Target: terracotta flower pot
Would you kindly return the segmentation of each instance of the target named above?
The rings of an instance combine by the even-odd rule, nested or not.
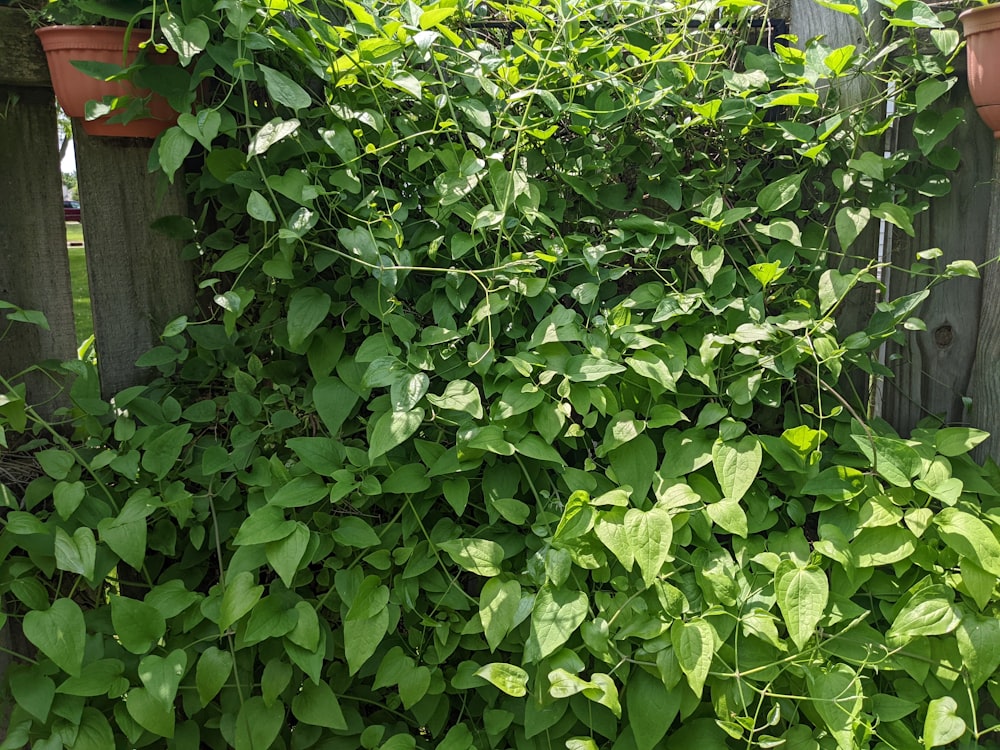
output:
[[[126,124],[108,122],[110,115],[89,121],[85,119],[85,106],[88,101],[101,99],[105,96],[122,96],[147,97],[151,92],[136,87],[127,81],[104,81],[90,77],[72,65],[71,60],[82,60],[111,63],[119,65],[133,63],[138,53],[142,33],[134,32],[129,44],[127,56],[123,58],[126,27],[70,26],[50,26],[35,30],[46,54],[55,95],[67,115],[81,119],[85,131],[90,135],[153,138],[177,122],[178,113],[171,108],[163,97],[154,94],[148,104],[151,117],[132,120]],[[152,53],[149,58],[157,64],[175,64],[178,57],[171,51],[165,54]]]
[[[959,17],[962,22],[967,43],[967,61],[969,89],[981,119],[993,130],[996,138],[1000,139],[1000,4],[977,7],[963,12]]]

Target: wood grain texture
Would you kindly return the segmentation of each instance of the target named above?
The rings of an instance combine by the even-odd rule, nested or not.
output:
[[[146,381],[152,373],[135,366],[136,358],[156,344],[163,326],[176,316],[194,312],[194,284],[192,266],[181,259],[182,244],[150,229],[150,223],[159,217],[189,213],[181,184],[164,187],[156,176],[146,172],[151,140],[89,136],[74,122],[74,135],[83,221],[102,393],[108,398],[123,388]]]
[[[954,278],[935,288],[916,315],[926,323],[927,331],[908,332],[904,346],[889,347],[890,366],[896,376],[885,383],[882,415],[905,437],[922,418],[934,416],[951,425],[969,424],[970,417],[962,398],[971,395],[970,383],[980,331],[980,310],[983,299],[983,285],[978,279]],[[937,262],[941,270],[950,262],[966,258],[980,265],[994,255],[988,235],[991,204],[994,140],[989,130],[980,122],[963,80],[933,107],[940,112],[962,106],[966,122],[958,127],[949,142],[961,151],[961,165],[953,177],[950,194],[932,201],[928,210],[915,217],[913,238],[898,230],[892,234],[892,264],[906,268],[916,260],[916,253],[929,248],[940,248],[944,254]],[[926,281],[895,272],[889,279],[890,295],[894,298],[922,289]],[[900,147],[916,146],[909,123],[905,123],[900,133]]]
[[[791,0],[790,30],[798,39],[798,48],[805,49],[808,40],[819,37],[825,46],[832,49],[852,45],[863,51],[867,47],[866,26],[874,39],[880,39],[883,24],[876,3],[871,3],[867,14],[860,19],[825,8],[812,0]],[[867,325],[876,304],[876,290],[874,284],[858,284],[847,296],[836,312],[836,321],[841,338],[862,329]],[[877,224],[873,223],[865,229],[845,255],[833,242],[829,265],[845,274],[867,266],[878,257],[879,236]],[[867,409],[870,399],[870,378],[866,373],[858,371],[838,383],[838,390],[862,412]],[[870,89],[870,79],[861,75],[837,81],[837,93],[843,107],[853,107],[877,92]],[[882,153],[882,143],[874,138],[862,143],[862,149]]]
[[[798,46],[804,50],[807,41],[816,37],[822,37],[822,43],[832,49],[854,44],[859,50],[867,47],[865,26],[869,27],[875,39],[879,38],[883,24],[880,18],[877,4],[871,3],[867,15],[860,20],[849,15],[825,8],[812,0],[791,0],[790,9],[790,31],[798,37]],[[868,93],[864,87],[870,85],[862,75],[839,81],[837,85],[842,101],[848,104],[859,103]]]
[[[50,87],[49,71],[41,45],[34,33],[28,14],[23,10],[14,8],[0,7],[0,85],[40,87]]]
[[[18,98],[0,119],[0,222],[0,298],[24,308],[44,311],[50,326],[50,331],[22,323],[13,324],[0,341],[0,373],[9,378],[35,363],[47,359],[75,359],[77,347],[74,326],[71,288],[63,209],[55,104],[51,92],[43,89],[12,89],[0,86],[0,101],[6,100],[7,94],[16,93]],[[39,374],[27,377],[29,403],[53,405],[50,401],[59,389],[50,379]],[[5,317],[0,313],[0,333],[8,326]]]
[[[981,460],[989,457],[1000,463],[1000,269],[995,262],[1000,252],[1000,148],[995,143],[992,163],[991,202],[988,213],[980,215],[979,221],[987,226],[986,257],[993,261],[983,270],[982,303],[979,321],[978,340],[970,390],[972,401],[971,421],[974,426],[989,431],[993,436],[977,448],[976,457]],[[977,119],[975,124],[986,129]]]

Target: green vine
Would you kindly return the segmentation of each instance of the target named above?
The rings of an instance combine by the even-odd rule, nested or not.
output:
[[[960,40],[950,20],[918,0],[882,3],[884,32],[865,31],[865,48],[766,35],[765,8],[740,2],[362,3],[188,1],[156,4],[154,26],[185,67],[144,67],[142,78],[184,114],[154,145],[150,166],[186,186],[199,217],[168,217],[157,225],[185,242],[211,309],[175,319],[141,361],[158,379],[101,401],[93,362],[67,363],[70,434],[50,429],[26,401],[17,377],[0,380],[0,444],[39,467],[29,482],[5,487],[0,584],[5,625],[25,638],[2,682],[11,712],[2,748],[270,748],[651,750],[658,747],[831,748],[991,747],[995,744],[1000,647],[998,471],[969,458],[986,433],[927,420],[905,438],[872,414],[857,376],[888,377],[877,350],[903,336],[934,284],[979,271],[964,260],[939,268],[934,250],[892,260],[891,271],[926,280],[924,290],[887,300],[865,237],[879,221],[912,235],[914,217],[945,191],[958,154],[948,141],[962,116],[943,106]],[[844,329],[857,290],[875,287],[883,297],[856,330]],[[889,128],[912,128],[917,147],[881,151]],[[41,323],[36,314],[2,304],[8,324]],[[854,4],[832,8],[862,23]]]

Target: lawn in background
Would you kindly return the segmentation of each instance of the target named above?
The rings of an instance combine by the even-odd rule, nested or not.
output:
[[[67,242],[71,244],[74,243],[84,243],[82,224],[78,222],[66,222]]]
[[[73,299],[73,309],[77,341],[79,345],[94,333],[91,303],[85,257],[84,247],[69,247],[68,251]],[[74,222],[66,222],[67,242],[83,242],[82,224]]]

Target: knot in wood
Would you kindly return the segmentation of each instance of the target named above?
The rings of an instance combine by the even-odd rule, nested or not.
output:
[[[933,334],[934,340],[937,347],[943,349],[949,347],[952,343],[954,338],[954,334],[952,326],[948,324],[944,324],[934,329]]]

